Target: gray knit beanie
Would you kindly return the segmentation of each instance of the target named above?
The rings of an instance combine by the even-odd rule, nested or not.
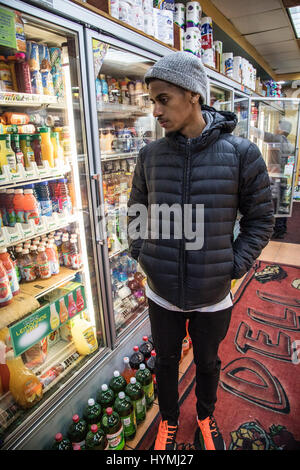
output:
[[[173,52],[159,59],[145,74],[145,80],[148,85],[151,78],[156,78],[176,85],[193,92],[200,94],[200,95],[205,103],[208,85],[208,83],[206,72],[201,60],[193,54],[188,52],[178,51],[180,52]]]

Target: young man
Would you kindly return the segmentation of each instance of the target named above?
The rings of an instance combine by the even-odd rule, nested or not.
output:
[[[218,348],[228,329],[231,315],[232,303],[230,291],[232,279],[241,278],[249,269],[271,236],[273,225],[273,211],[268,175],[264,161],[257,147],[249,141],[230,134],[237,123],[235,114],[228,112],[219,112],[203,104],[206,98],[208,84],[205,70],[200,59],[187,52],[174,52],[159,60],[145,75],[153,105],[153,115],[166,132],[166,137],[151,143],[141,149],[135,170],[129,204],[128,238],[131,256],[138,260],[147,276],[147,293],[152,334],[156,351],[156,371],[159,405],[162,418],[155,444],[155,450],[165,450],[174,449],[179,416],[178,397],[178,368],[187,317],[189,320],[189,332],[192,338],[196,375],[197,419],[207,449],[224,449],[224,442],[213,415],[215,406],[220,367]],[[151,208],[164,204],[182,209],[181,224],[170,218],[170,236],[166,236],[163,220],[158,223],[158,235],[151,229],[154,216]],[[139,238],[136,234],[138,211],[141,206],[146,208],[148,215],[148,232]],[[233,242],[233,230],[238,208],[242,214],[240,236]],[[192,214],[192,226],[195,238],[192,243],[190,234],[186,235],[185,224],[188,211]],[[203,220],[197,219],[197,207],[204,208]],[[178,227],[182,225],[182,236],[178,237]]]

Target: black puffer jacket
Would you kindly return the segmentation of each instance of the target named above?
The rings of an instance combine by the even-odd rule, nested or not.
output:
[[[170,133],[165,137],[149,144],[141,149],[135,170],[129,203],[129,250],[133,258],[138,259],[147,276],[149,286],[155,293],[183,310],[189,310],[214,304],[224,299],[231,287],[231,279],[240,278],[246,273],[267,243],[273,231],[274,218],[268,175],[264,161],[257,146],[249,141],[230,134],[237,123],[235,114],[228,112],[219,112],[207,106],[202,106],[203,113],[210,113],[211,126],[196,139],[188,139],[178,133]],[[204,204],[204,244],[200,250],[185,250],[185,238],[151,239],[149,229],[147,239],[132,240],[131,229],[137,220],[130,212],[134,204],[142,204],[148,207],[148,225],[150,230],[151,222],[150,208],[152,204],[178,204],[182,207],[186,204]],[[241,233],[233,243],[233,230],[238,209],[242,215],[240,226]]]

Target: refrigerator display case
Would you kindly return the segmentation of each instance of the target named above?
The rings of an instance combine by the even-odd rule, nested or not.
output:
[[[222,85],[215,81],[210,79],[209,82],[209,97],[208,101],[209,105],[213,107],[219,111],[233,111],[233,90],[228,87]]]
[[[97,259],[94,212],[95,187],[89,175],[95,173],[88,152],[88,139],[86,128],[88,118],[85,77],[80,73],[85,66],[79,51],[84,51],[84,36],[81,26],[27,5],[18,12],[0,3],[0,16],[7,29],[0,39],[0,208],[1,217],[0,244],[1,271],[0,316],[0,429],[1,445],[7,446],[69,389],[102,354],[109,342],[106,338]],[[28,14],[28,7],[33,11],[35,15]]]
[[[286,217],[291,216],[292,211],[294,184],[296,174],[299,139],[299,106],[300,100],[285,98],[253,98],[249,101],[251,105],[250,112],[249,135],[252,141],[257,144],[262,154],[267,166],[270,177],[275,216],[278,217]]]
[[[133,174],[139,151],[146,144],[161,136],[155,120],[152,115],[152,107],[146,85],[143,81],[144,74],[154,61],[154,56],[149,53],[144,55],[134,46],[127,46],[116,40],[109,40],[91,31],[86,31],[86,38],[89,66],[88,70],[91,101],[94,105],[92,111],[92,119],[94,142],[94,153],[98,170],[97,178],[99,182],[99,211],[102,234],[102,251],[105,269],[104,280],[111,324],[112,344],[117,345],[147,313],[148,309],[145,293],[146,278],[139,265],[128,255],[127,232],[127,203],[130,193]]]
[[[233,134],[243,138],[248,138],[248,132],[249,110],[249,97],[241,93],[234,91],[234,107],[233,111],[236,115],[238,119],[237,125],[233,132]]]

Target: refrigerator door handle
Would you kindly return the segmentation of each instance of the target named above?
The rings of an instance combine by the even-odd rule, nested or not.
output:
[[[107,238],[105,234],[106,232],[105,225],[106,227],[105,221],[105,217],[104,204],[102,204],[101,191],[101,175],[99,174],[93,174],[95,175],[91,175],[91,179],[95,182],[96,190],[97,209],[96,210],[96,243],[100,245],[104,245],[106,244],[106,240]]]

